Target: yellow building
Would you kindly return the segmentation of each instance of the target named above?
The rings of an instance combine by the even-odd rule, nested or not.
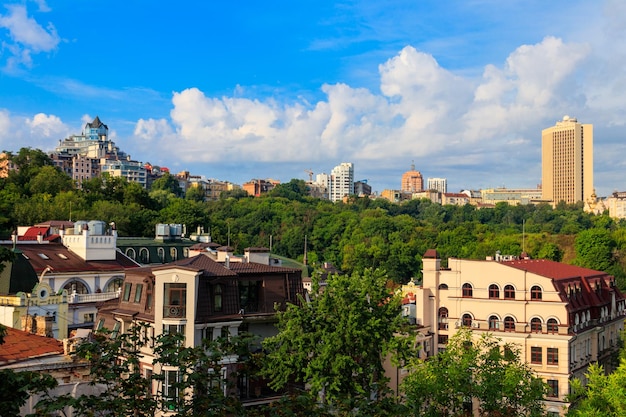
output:
[[[402,289],[405,300],[414,300],[415,322],[431,331],[432,343],[423,344],[432,348],[428,356],[446,348],[447,340],[463,327],[470,327],[476,335],[489,331],[507,343],[516,343],[521,350],[521,355],[538,376],[542,377],[550,387],[550,394],[546,401],[546,410],[554,415],[563,415],[568,404],[565,398],[569,391],[570,378],[583,378],[589,364],[597,362],[612,370],[611,355],[616,350],[624,324],[625,302],[623,294],[615,287],[615,278],[603,272],[546,260],[519,259],[500,256],[486,261],[474,260],[448,259],[448,267],[442,267],[440,258],[435,250],[428,250],[423,258],[423,285],[408,284]]]
[[[551,201],[555,205],[562,201],[569,204],[588,200],[593,192],[593,125],[578,123],[577,119],[564,116],[562,121],[558,121],[555,126],[542,130],[542,199]]]

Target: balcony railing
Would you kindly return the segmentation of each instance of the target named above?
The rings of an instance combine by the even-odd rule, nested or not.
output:
[[[75,292],[71,293],[68,297],[68,302],[71,304],[94,302],[106,301],[112,299],[119,298],[120,294],[120,291],[115,291],[113,292],[106,292],[87,294],[79,294]]]
[[[163,310],[163,317],[166,318],[182,318],[186,317],[186,310],[184,306],[176,305],[164,305]]]

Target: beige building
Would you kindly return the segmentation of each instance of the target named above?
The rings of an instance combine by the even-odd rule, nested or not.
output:
[[[565,115],[561,121],[557,121],[555,126],[542,130],[542,199],[551,201],[555,205],[562,201],[569,204],[588,200],[593,192],[593,125],[579,123],[576,119]]]
[[[589,364],[597,362],[612,370],[611,355],[617,350],[621,332],[624,326],[625,304],[624,296],[615,286],[615,278],[603,272],[546,260],[519,259],[501,256],[485,261],[474,260],[448,259],[448,267],[442,267],[438,252],[429,249],[423,257],[423,285],[419,286],[412,283],[402,287],[406,313],[417,325],[430,330],[431,343],[422,342],[428,356],[446,348],[447,340],[463,327],[470,327],[476,336],[489,331],[507,343],[514,343],[521,348],[521,354],[537,375],[543,378],[551,389],[546,402],[546,410],[554,415],[564,415],[570,378],[583,378]]]
[[[424,188],[424,183],[422,174],[418,171],[415,170],[415,166],[413,163],[410,170],[406,172],[402,175],[401,184],[401,192],[412,193],[422,191]]]
[[[538,187],[534,189],[518,189],[498,188],[482,189],[480,190],[481,196],[481,202],[484,204],[496,204],[500,202],[505,202],[510,205],[524,205],[536,202],[542,199],[542,189]]]

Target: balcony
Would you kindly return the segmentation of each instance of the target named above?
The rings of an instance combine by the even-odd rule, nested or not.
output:
[[[163,310],[163,318],[185,318],[186,316],[186,309],[184,306],[176,305],[164,305]]]
[[[68,300],[69,304],[74,304],[105,301],[117,298],[120,296],[120,290],[112,292],[105,292],[86,294],[79,294],[74,292],[68,296]]]

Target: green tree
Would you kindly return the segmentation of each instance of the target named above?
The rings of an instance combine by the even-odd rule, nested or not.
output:
[[[402,329],[403,320],[400,315],[400,300],[390,295],[386,287],[388,279],[382,271],[367,269],[360,275],[345,276],[337,275],[328,277],[325,288],[319,292],[316,283],[310,301],[301,300],[302,305],[288,305],[286,311],[279,313],[278,334],[264,340],[263,345],[268,354],[263,362],[263,374],[269,378],[271,387],[278,390],[287,387],[294,382],[309,386],[312,395],[318,397],[321,403],[340,414],[362,409],[361,415],[375,415],[386,403],[387,385],[382,366],[388,354],[408,353],[408,337],[398,336]]]
[[[168,172],[167,171],[164,175],[157,179],[153,182],[150,188],[151,191],[160,190],[165,190],[172,193],[178,197],[183,197],[183,191],[181,188],[177,178]]]
[[[577,236],[575,241],[576,259],[576,264],[584,267],[601,271],[609,271],[613,265],[613,249],[615,246],[615,242],[612,237],[610,231],[605,229],[593,228],[580,232]]]
[[[63,191],[69,191],[75,188],[72,179],[66,174],[55,167],[51,166],[43,166],[38,172],[30,181],[30,190],[33,194],[38,193],[46,193],[54,196]]]
[[[571,386],[572,392],[570,399],[574,404],[570,409],[567,415],[574,417],[593,417],[597,416],[608,417],[621,417],[626,415],[626,359],[622,358],[619,366],[613,373],[606,375],[602,366],[596,363],[590,365],[585,376],[587,385],[583,385],[581,381],[577,379],[572,380]]]
[[[410,415],[430,417],[461,416],[465,414],[470,401],[477,400],[483,416],[544,416],[543,400],[546,389],[545,385],[521,359],[519,349],[514,345],[501,345],[501,340],[487,333],[476,339],[470,330],[463,329],[450,339],[446,350],[427,360],[415,360],[410,366],[410,373],[404,380],[402,385]]]
[[[196,201],[197,202],[203,202],[205,198],[205,194],[204,189],[200,186],[194,186],[188,188],[185,194],[185,198],[188,200]]]

